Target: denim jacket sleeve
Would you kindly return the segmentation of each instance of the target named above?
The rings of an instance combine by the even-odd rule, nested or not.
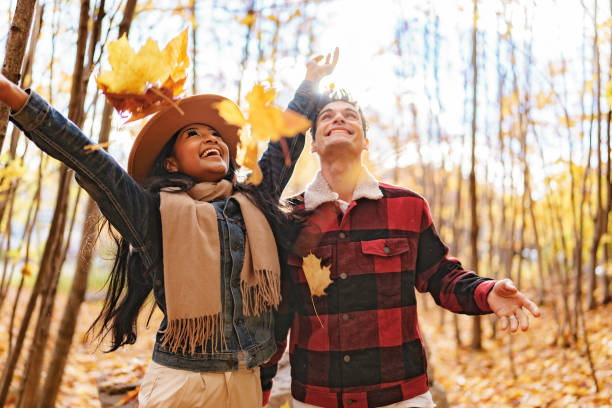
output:
[[[305,135],[302,133],[290,138],[285,139],[290,157],[290,165],[286,166],[282,146],[280,141],[269,143],[267,149],[262,156],[258,163],[263,174],[263,179],[258,188],[262,189],[276,200],[279,199],[293,172],[297,160],[302,152],[305,141]],[[297,90],[293,100],[289,103],[288,108],[308,118],[311,118],[316,108],[316,90],[314,84],[310,81],[304,80]]]
[[[78,127],[47,103],[42,97],[30,90],[28,99],[24,107],[18,112],[11,112],[10,119],[19,128],[42,150],[75,171],[77,180],[96,202],[103,214],[136,251],[141,250],[145,265],[149,266],[154,262],[151,249],[151,244],[155,245],[157,240],[153,239],[153,243],[147,242],[148,232],[154,229],[159,219],[159,209],[154,197],[146,191],[104,150],[86,151],[85,146],[95,143],[84,135]]]

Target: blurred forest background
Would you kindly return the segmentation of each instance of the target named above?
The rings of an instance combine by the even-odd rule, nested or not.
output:
[[[434,307],[431,297],[420,297],[421,325],[431,353],[431,379],[441,407],[612,407],[612,287],[610,125],[612,117],[612,0],[457,0],[309,0],[4,0],[0,5],[0,53],[5,77],[37,91],[125,165],[131,143],[141,123],[124,124],[96,89],[94,77],[108,67],[107,44],[125,33],[136,50],[150,37],[163,46],[185,28],[189,29],[190,74],[185,87],[188,93],[220,93],[244,105],[244,97],[257,81],[266,81],[278,91],[278,103],[285,107],[304,74],[304,64],[314,55],[340,47],[340,63],[320,89],[347,88],[360,103],[370,121],[368,167],[379,179],[411,188],[427,198],[442,237],[467,268],[493,278],[510,277],[542,307],[543,318],[531,321],[530,332],[510,336],[497,330],[493,319],[458,316]],[[83,334],[98,313],[113,250],[104,233],[97,241],[98,208],[76,184],[70,171],[44,155],[9,123],[7,106],[0,106],[0,406],[20,407],[134,406],[139,381],[150,358],[158,315],[140,329],[137,344],[106,355],[103,346],[83,342]],[[310,181],[319,163],[306,148],[286,194],[298,193]],[[280,379],[274,401],[279,405],[288,400]]]

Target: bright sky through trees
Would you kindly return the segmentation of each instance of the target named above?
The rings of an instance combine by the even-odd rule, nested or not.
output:
[[[296,50],[279,53],[276,63],[275,85],[279,92],[279,104],[286,104],[304,74],[304,65],[311,49],[326,53],[340,46],[341,56],[335,73],[322,84],[322,89],[330,84],[348,89],[363,106],[367,114],[379,118],[369,131],[372,139],[371,159],[383,169],[396,164],[389,159],[388,128],[406,129],[411,121],[400,118],[407,115],[405,107],[413,105],[419,110],[419,129],[425,132],[432,116],[437,115],[443,132],[452,136],[469,133],[470,99],[469,63],[472,20],[471,1],[429,0],[375,1],[335,0],[305,6],[315,17],[313,24],[316,44],[310,46],[301,42]],[[481,2],[479,12],[480,45],[479,50],[480,77],[479,92],[483,109],[480,114],[477,155],[487,157],[486,132],[495,128],[496,113],[485,108],[495,102],[497,95],[496,49],[499,34],[507,31],[506,21],[512,25],[512,40],[506,40],[501,51],[504,69],[510,71],[507,55],[511,46],[515,48],[519,81],[527,81],[523,73],[527,43],[531,46],[531,92],[549,92],[551,88],[549,67],[567,58],[571,78],[577,79],[582,69],[581,52],[588,58],[591,50],[582,50],[582,36],[591,19],[579,2],[544,0],[534,5],[530,1],[514,2],[503,13],[500,2]],[[196,19],[198,30],[198,84],[200,92],[218,92],[235,99],[246,26],[239,24],[236,14],[247,10],[244,1],[227,1],[225,12],[214,7],[214,2],[199,0]],[[164,0],[151,2],[152,10],[142,11],[135,21],[130,40],[133,47],[141,47],[148,37],[162,45],[194,22],[179,13],[167,12],[178,4]],[[78,3],[60,3],[58,12],[45,19],[34,72],[34,82],[41,90],[48,84],[45,56],[51,49],[48,38],[60,18],[62,27],[78,20]],[[59,32],[55,53],[63,57],[56,60],[56,92],[69,86],[75,27]],[[456,137],[449,148],[423,142],[420,147],[425,159],[436,163],[441,152],[448,155],[451,162],[460,163],[465,153]],[[269,63],[249,60],[244,73],[243,88],[250,89],[255,82],[270,78]],[[110,148],[122,163],[126,160],[132,138],[116,136]],[[568,145],[550,142],[553,150],[545,152],[551,163],[567,153]],[[417,160],[413,143],[406,143],[399,165],[409,165]],[[536,120],[555,121],[559,115],[554,107],[534,114]],[[578,103],[577,94],[581,81],[569,81],[568,103]],[[139,125],[124,127],[116,120],[117,133],[134,132]],[[55,103],[60,109],[67,104],[66,94],[57,93]],[[267,1],[257,1],[255,6],[263,10],[261,19],[273,14],[266,10]],[[295,40],[289,35],[284,36],[281,28],[279,42],[289,44]],[[437,60],[439,86],[433,73],[433,60]],[[11,1],[0,6],[0,13],[14,7]],[[398,112],[395,97],[400,97],[404,111]],[[256,43],[251,43],[251,53],[257,54]],[[403,50],[402,56],[397,55],[398,42]],[[103,67],[108,64],[104,54]],[[2,38],[1,53],[6,38]]]

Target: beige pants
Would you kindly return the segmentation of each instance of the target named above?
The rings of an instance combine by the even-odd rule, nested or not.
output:
[[[262,395],[259,372],[259,367],[251,369],[242,368],[236,371],[217,373],[205,372],[201,373],[170,368],[158,364],[152,361],[146,371],[139,393],[139,408],[252,408],[261,408],[262,400]]]

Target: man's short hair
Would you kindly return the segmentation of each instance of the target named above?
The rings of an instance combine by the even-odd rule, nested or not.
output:
[[[358,112],[361,118],[364,137],[367,137],[367,131],[368,125],[362,110],[357,101],[351,96],[349,92],[344,89],[340,89],[327,93],[321,94],[317,99],[317,105],[315,111],[314,117],[309,119],[313,122],[310,131],[314,141],[317,128],[317,120],[324,107],[333,102],[337,102],[339,101],[351,104]]]

